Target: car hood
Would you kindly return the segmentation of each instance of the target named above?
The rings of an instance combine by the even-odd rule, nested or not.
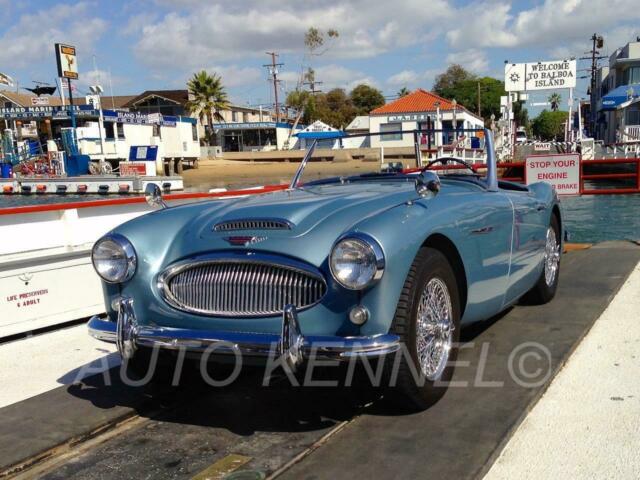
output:
[[[154,252],[149,254],[163,257],[145,259],[149,263],[166,265],[180,259],[209,252],[229,249],[274,252],[302,259],[319,266],[325,261],[331,247],[338,237],[347,231],[356,230],[359,222],[417,197],[412,182],[361,182],[363,183],[321,185],[292,190],[178,207],[156,212],[132,221],[117,230],[130,238],[138,252]],[[284,230],[247,230],[217,231],[213,228],[219,223],[233,220],[283,219],[291,224],[291,228]],[[244,245],[233,244],[230,237],[246,237],[254,240]]]

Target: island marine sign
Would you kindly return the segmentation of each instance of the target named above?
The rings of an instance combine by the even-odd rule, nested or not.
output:
[[[575,88],[576,84],[576,60],[563,60],[561,61],[555,61],[531,63],[523,63],[515,64],[509,63],[505,64],[505,90],[508,92],[519,92],[550,89]]]
[[[579,168],[579,154],[562,155],[540,155],[527,157],[526,162],[526,184],[530,184],[543,181],[549,183],[554,186],[559,195],[572,195],[579,194],[580,190]]]
[[[56,57],[59,77],[70,79],[78,79],[78,68],[75,47],[57,43],[55,45]]]

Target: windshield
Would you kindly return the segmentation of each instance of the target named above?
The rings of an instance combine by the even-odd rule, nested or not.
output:
[[[306,139],[301,144],[307,147],[304,155],[300,152],[300,163],[289,183],[292,188],[307,183],[330,178],[360,176],[371,176],[384,173],[410,172],[434,162],[430,167],[440,175],[466,175],[483,176],[487,173],[485,166],[487,161],[484,131],[461,131],[455,136],[452,131],[427,131],[393,132],[393,139],[390,133],[358,135],[353,136],[341,135],[331,139],[312,140]]]

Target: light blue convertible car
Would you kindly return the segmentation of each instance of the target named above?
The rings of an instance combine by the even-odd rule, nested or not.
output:
[[[310,358],[345,360],[394,357],[401,353],[393,391],[414,407],[423,408],[443,393],[440,385],[451,378],[461,326],[492,317],[522,299],[542,303],[550,301],[556,292],[563,239],[561,213],[556,193],[548,183],[525,185],[499,181],[490,130],[485,135],[488,154],[486,176],[481,176],[460,158],[439,158],[416,172],[391,171],[301,183],[301,175],[314,149],[309,150],[289,188],[277,192],[163,208],[121,225],[99,240],[93,250],[93,265],[103,281],[107,315],[90,319],[89,329],[94,338],[117,343],[120,354],[139,370],[148,368],[154,348],[172,358],[178,350],[196,354],[215,349],[215,353],[266,359],[275,354],[290,368],[303,368]],[[147,198],[151,204],[166,207],[158,191],[150,187]],[[445,170],[441,164],[453,163],[460,167]]]

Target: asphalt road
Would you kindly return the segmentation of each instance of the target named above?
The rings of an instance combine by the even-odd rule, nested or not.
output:
[[[443,399],[425,412],[409,415],[397,411],[374,391],[361,385],[347,389],[324,388],[306,389],[291,387],[283,378],[268,388],[260,387],[261,374],[249,371],[233,386],[215,390],[194,380],[181,389],[129,389],[116,382],[105,386],[102,375],[88,378],[80,384],[59,388],[1,409],[2,428],[0,434],[0,472],[27,459],[47,455],[54,457],[68,447],[59,446],[72,437],[82,441],[98,428],[136,413],[144,419],[87,449],[68,456],[63,463],[40,474],[47,479],[191,478],[209,468],[240,457],[238,471],[272,473],[287,465],[279,478],[316,479],[364,478],[476,478],[484,474],[565,361],[608,304],[640,259],[640,248],[629,243],[614,243],[568,254],[563,260],[558,297],[545,307],[518,306],[493,319],[463,331],[464,342],[454,380],[466,385],[451,387]],[[201,478],[222,478],[212,474]]]

